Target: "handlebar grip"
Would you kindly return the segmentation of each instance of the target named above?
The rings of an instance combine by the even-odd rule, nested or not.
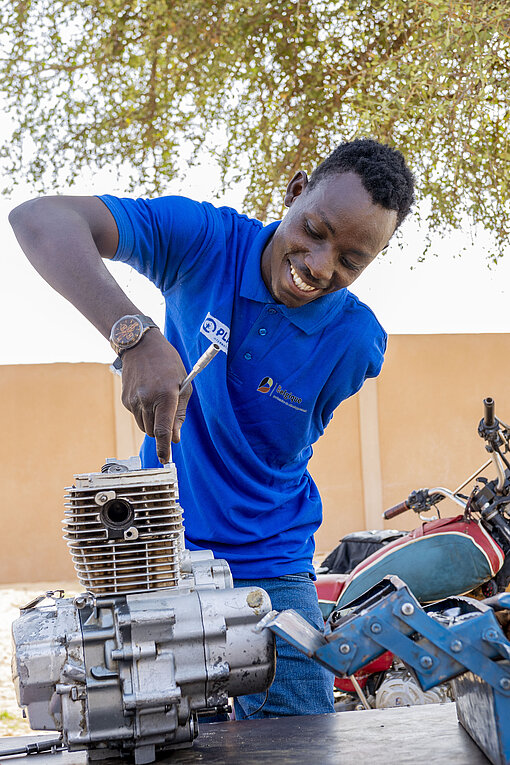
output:
[[[402,513],[403,513],[410,509],[407,500],[406,500],[390,508],[383,512],[383,519],[387,520],[391,519]]]
[[[493,398],[488,397],[483,400],[484,408],[484,423],[485,427],[493,427],[495,423],[495,402]]]

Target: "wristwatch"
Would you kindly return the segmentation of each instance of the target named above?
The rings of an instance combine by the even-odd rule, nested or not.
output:
[[[157,328],[157,325],[150,317],[142,315],[125,315],[116,321],[112,327],[109,340],[112,347],[117,354],[121,356],[123,352],[137,345],[147,331],[151,328]]]

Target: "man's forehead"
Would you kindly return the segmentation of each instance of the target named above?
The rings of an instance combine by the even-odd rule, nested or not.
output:
[[[310,201],[320,204],[323,208],[325,204],[329,208],[330,212],[337,207],[342,208],[347,205],[353,204],[357,202],[367,206],[375,204],[370,193],[366,190],[360,177],[357,173],[350,171],[346,172],[333,172],[329,173],[319,180],[310,190]]]
[[[372,239],[374,248],[383,248],[391,237],[396,227],[397,219],[397,211],[388,209],[374,202],[370,193],[365,189],[359,176],[351,171],[343,173],[331,173],[327,175],[311,188],[308,195],[307,206],[309,213],[324,225],[333,236],[337,235],[340,230],[345,230],[346,226],[361,230]]]

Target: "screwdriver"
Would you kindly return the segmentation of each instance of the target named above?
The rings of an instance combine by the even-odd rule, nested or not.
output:
[[[195,364],[188,375],[184,379],[180,385],[179,390],[180,394],[184,392],[196,375],[204,369],[220,350],[220,345],[213,342]]]

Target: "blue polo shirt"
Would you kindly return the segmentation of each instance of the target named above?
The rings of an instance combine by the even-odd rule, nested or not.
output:
[[[114,260],[125,262],[149,278],[162,291],[166,305],[165,334],[189,370],[213,340],[223,349],[195,380],[179,445],[172,445],[172,456],[177,468],[187,543],[191,549],[212,549],[216,557],[227,559],[236,578],[264,578],[312,570],[313,535],[323,519],[319,492],[306,468],[314,443],[323,432],[337,406],[361,387],[365,379],[380,373],[387,337],[371,310],[346,289],[330,294],[295,309],[276,303],[263,282],[260,269],[261,253],[279,223],[266,226],[231,209],[178,197],[133,200],[101,196],[117,222],[120,240]],[[143,467],[159,467],[154,439],[146,437],[141,452]]]

